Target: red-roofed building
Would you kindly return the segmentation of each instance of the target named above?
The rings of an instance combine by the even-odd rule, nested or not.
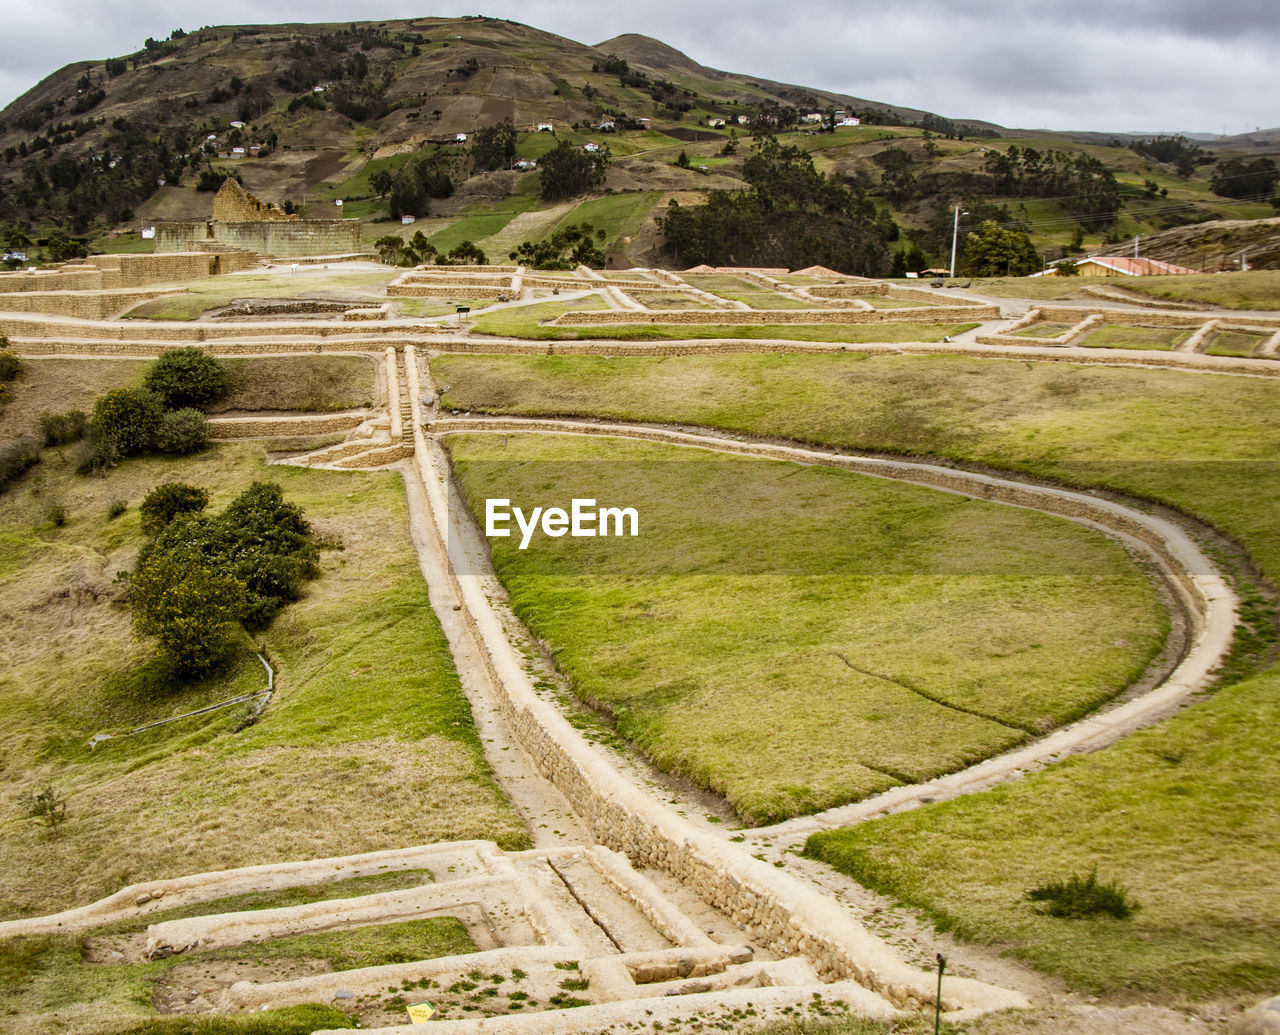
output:
[[[1108,256],[1092,256],[1074,261],[1077,271],[1082,276],[1132,276],[1175,275],[1191,274],[1197,271],[1171,263],[1142,257]],[[1052,266],[1046,271],[1047,275],[1056,275],[1056,270]]]

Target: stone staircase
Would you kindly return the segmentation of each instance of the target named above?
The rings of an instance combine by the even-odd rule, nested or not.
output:
[[[181,956],[167,987],[165,1007],[173,1013],[244,1013],[317,1001],[359,1015],[362,1027],[407,1025],[406,1002],[426,1000],[459,1031],[485,1030],[495,1024],[502,1030],[588,1030],[603,1019],[596,1009],[615,1003],[665,1016],[687,1012],[678,1001],[688,996],[690,1016],[704,1016],[713,1004],[706,996],[746,989],[793,1007],[804,1004],[816,989],[831,989],[863,1015],[889,1017],[895,1012],[887,1001],[847,981],[825,986],[804,957],[779,958],[743,942],[740,932],[717,913],[691,918],[623,855],[597,845],[505,852],[490,842],[471,841],[293,865],[266,883],[277,890],[315,881],[320,867],[329,880],[374,870],[386,873],[412,867],[400,889],[275,908],[218,913],[218,898],[238,890],[248,880],[261,885],[263,867],[163,882],[116,911],[136,912],[177,903],[189,888],[167,895],[163,885],[199,882],[200,894],[214,912],[155,923],[126,951],[132,963]],[[476,951],[445,957],[299,976],[284,964],[279,979],[259,973],[255,980],[236,980],[232,971],[220,976],[207,953],[304,935],[371,929],[431,917],[454,917],[465,925]]]
[[[358,428],[357,437],[299,456],[291,457],[285,462],[301,466],[341,469],[366,469],[392,464],[412,456],[414,451],[413,432],[413,408],[410,392],[411,381],[407,367],[412,351],[386,347],[383,361],[383,378],[385,386],[387,416]]]

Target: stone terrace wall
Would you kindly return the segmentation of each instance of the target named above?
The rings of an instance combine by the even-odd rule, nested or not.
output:
[[[105,320],[137,304],[173,292],[141,288],[104,291],[34,291],[0,294],[0,312],[19,313],[33,313],[90,320]],[[62,328],[50,328],[45,325],[48,332],[61,333]],[[4,318],[0,316],[0,326],[6,324]],[[8,335],[8,329],[1,332]]]

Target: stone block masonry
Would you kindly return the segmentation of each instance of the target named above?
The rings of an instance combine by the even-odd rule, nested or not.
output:
[[[169,291],[141,288],[101,291],[28,291],[0,295],[0,312],[37,314],[92,320],[106,320],[140,303],[173,292]],[[6,321],[0,320],[0,326]]]
[[[266,256],[300,256],[345,254],[362,252],[360,220],[352,219],[307,219],[309,220],[159,223],[156,227],[156,246],[158,251],[196,251],[209,242],[221,243]]]

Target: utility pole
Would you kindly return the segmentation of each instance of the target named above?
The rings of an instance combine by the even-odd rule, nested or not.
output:
[[[1136,260],[1139,256],[1139,236],[1135,234],[1134,243],[1134,254],[1133,256]]]
[[[955,212],[953,230],[953,240],[951,256],[950,273],[950,278],[954,280],[956,273],[956,261],[958,234],[958,220],[961,214],[966,215],[969,213],[961,211],[961,207],[958,203],[955,207]]]

